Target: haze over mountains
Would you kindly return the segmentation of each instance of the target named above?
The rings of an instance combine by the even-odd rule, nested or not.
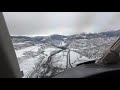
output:
[[[28,41],[32,41],[37,43],[41,43],[48,42],[56,40],[63,41],[66,39],[70,40],[71,39],[86,39],[97,38],[102,37],[100,38],[107,37],[119,37],[120,35],[120,30],[116,30],[118,31],[110,31],[98,33],[83,33],[72,35],[67,36],[63,35],[56,34],[48,36],[33,36],[35,37],[27,36],[10,36],[13,38],[20,39],[18,40],[25,41],[23,40]]]

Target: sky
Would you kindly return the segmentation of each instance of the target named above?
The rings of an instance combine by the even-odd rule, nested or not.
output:
[[[10,35],[29,35],[33,36],[37,35],[44,36],[55,34],[66,35],[79,34],[84,32],[89,33],[97,33],[107,31],[116,30],[120,29],[120,12],[3,12],[8,29],[10,33]]]

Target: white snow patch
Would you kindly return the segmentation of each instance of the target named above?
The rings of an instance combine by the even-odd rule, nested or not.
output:
[[[45,51],[44,54],[47,54],[49,56],[51,52],[58,50],[55,48],[47,48],[43,51]]]
[[[23,53],[26,51],[33,51],[37,52],[39,48],[38,46],[30,46],[32,47],[28,47],[24,49],[16,50],[15,50],[17,57],[18,58],[24,56]]]
[[[18,45],[27,44],[25,42],[22,42],[18,43],[13,43],[13,45]]]
[[[23,78],[26,78],[29,73],[32,72],[34,67],[35,67],[35,62],[36,64],[39,60],[36,58],[30,58],[24,61],[25,62],[20,63],[20,68],[22,72],[23,70],[24,76]]]
[[[94,59],[90,59],[84,56],[80,57],[80,54],[79,54],[75,52],[71,51],[70,54],[70,61],[73,66],[77,65],[77,64],[89,61],[93,60]],[[65,52],[64,53],[65,56],[63,57],[62,58],[61,60],[54,64],[54,66],[59,66],[63,68],[67,67],[66,66],[67,59],[66,55],[67,57],[67,52]],[[63,52],[61,52],[58,54],[56,55],[59,56],[61,55],[63,56],[62,53],[63,55]]]
[[[76,53],[72,51],[70,53],[70,59],[72,64],[75,60],[77,60],[78,57],[79,59],[80,55],[81,54]]]

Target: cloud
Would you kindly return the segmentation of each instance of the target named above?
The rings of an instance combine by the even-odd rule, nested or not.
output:
[[[83,32],[99,32],[106,31],[114,29],[119,29],[120,27],[120,13],[118,12],[3,12],[4,16],[7,23],[8,28],[11,35],[43,35],[58,34],[62,34],[66,35],[73,34],[77,34]]]

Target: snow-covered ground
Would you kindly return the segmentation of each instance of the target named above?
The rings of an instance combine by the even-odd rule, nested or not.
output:
[[[38,61],[38,56],[34,57],[29,56],[25,58],[21,61],[23,62],[19,62],[20,67],[21,71],[25,72],[24,73],[24,77],[26,77],[29,73],[30,72],[34,69],[32,68],[35,67],[35,63],[39,62]],[[15,50],[17,57],[17,58],[21,58],[25,56],[24,53],[30,51],[37,52],[40,47],[36,46],[31,46],[24,49],[16,50]]]
[[[29,47],[28,47],[24,49],[17,50],[15,51],[18,58],[24,56],[23,53],[29,51],[33,51],[37,52],[39,48],[38,46],[31,46]]]
[[[105,50],[109,48],[112,44],[114,42],[119,38],[117,37],[112,37],[110,38],[101,38],[85,39],[78,39],[73,41],[68,48],[70,49],[70,61],[73,67],[75,67],[77,64],[93,60],[100,58]],[[28,77],[28,75],[32,72],[34,72],[36,65],[36,63],[41,63],[41,64],[45,63],[48,59],[49,56],[56,51],[62,50],[53,46],[43,43],[41,44],[37,44],[23,48],[17,49],[15,49],[16,55],[18,59],[19,65],[22,72],[23,70],[24,74],[24,78]],[[52,57],[53,67],[57,67],[66,68],[66,64],[67,60],[68,49],[67,49],[60,52],[53,56]],[[18,46],[22,44],[28,44],[28,42],[19,42],[17,43],[13,43],[13,45]],[[64,46],[66,44],[63,40],[63,42],[61,42],[59,46]],[[51,72],[51,71],[46,74],[48,75],[53,72]],[[45,59],[40,59],[43,58]],[[43,60],[45,61],[42,61]]]
[[[53,48],[49,48],[49,47],[43,50],[45,51],[44,54],[47,54],[48,56],[52,53],[51,52],[58,50],[59,49]]]
[[[38,61],[38,57],[34,57],[36,58],[30,58],[25,60],[24,62],[20,63],[20,68],[22,72],[23,70],[24,76],[23,78],[27,78],[27,77],[31,71],[32,72],[34,69],[33,68],[35,67],[35,63],[39,62]]]

